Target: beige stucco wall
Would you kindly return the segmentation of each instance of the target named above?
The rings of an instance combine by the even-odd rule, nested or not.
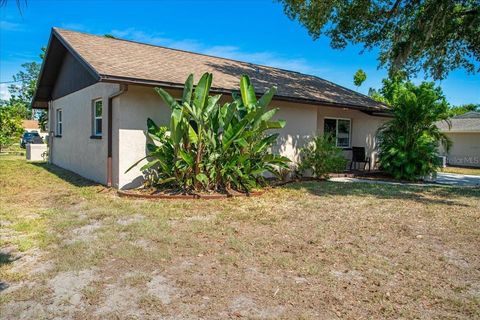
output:
[[[107,179],[107,112],[108,96],[118,91],[121,86],[114,84],[98,83],[56,100],[50,103],[50,128],[54,129],[56,121],[55,117],[57,108],[63,109],[63,136],[53,138],[50,161],[59,166],[72,171],[92,180],[105,184]],[[139,165],[127,173],[124,173],[132,164],[146,155],[146,140],[145,133],[147,117],[151,118],[159,125],[168,125],[171,111],[151,87],[129,86],[127,91],[113,100],[113,143],[113,182],[115,187],[124,189],[140,186],[143,181]],[[351,131],[351,146],[364,146],[371,157],[375,155],[375,133],[378,127],[389,119],[371,116],[356,110],[279,101],[273,101],[271,106],[280,108],[275,118],[287,120],[285,128],[279,130],[280,136],[274,151],[291,159],[293,167],[298,160],[300,148],[314,135],[323,133],[324,118],[329,117],[351,119],[352,126]],[[103,139],[91,139],[92,129],[92,100],[103,98]],[[170,91],[176,97],[180,97],[181,91]],[[348,150],[345,157],[351,158]]]
[[[62,137],[56,137],[52,138],[51,143],[52,143],[50,161],[54,164],[83,176],[94,181],[101,183],[106,184],[107,168],[107,110],[108,96],[119,90],[119,85],[115,84],[98,83],[58,99],[51,102],[49,111],[50,117],[49,128],[54,131],[56,127],[56,110],[61,107],[63,118],[63,128]],[[102,121],[103,135],[102,139],[91,139],[92,131],[92,100],[102,98],[103,102],[103,116]]]
[[[281,101],[272,101],[271,106],[279,109],[275,116],[276,119],[286,120],[286,124],[284,128],[278,130],[279,134],[278,142],[276,146],[274,146],[273,151],[287,157],[292,161],[291,166],[294,167],[299,159],[299,151],[301,147],[314,136],[317,129],[317,113],[318,107],[313,105],[299,104]]]
[[[139,169],[141,165],[134,168],[127,173],[124,172],[134,163],[146,155],[146,138],[145,134],[147,118],[151,118],[160,126],[169,124],[170,114],[170,109],[152,88],[148,87],[133,86],[129,86],[127,92],[117,98],[118,107],[114,107],[113,112],[117,128],[114,125],[114,131],[118,136],[118,149],[114,149],[114,158],[118,159],[118,163],[114,163],[114,169],[118,174],[117,178],[114,175],[114,183],[116,187],[125,189],[139,186],[143,183],[142,174]],[[174,96],[179,97],[180,92],[171,92]]]
[[[351,120],[351,143],[350,147],[365,147],[366,153],[371,159],[371,161],[375,161],[377,154],[377,147],[375,138],[377,129],[384,123],[390,119],[388,118],[371,116],[363,112],[353,109],[330,107],[322,106],[318,108],[317,122],[319,135],[324,133],[324,118],[343,118]],[[351,159],[351,151],[346,148],[344,152],[347,159]]]
[[[451,149],[447,154],[441,147],[440,149],[441,154],[447,156],[447,162],[449,165],[468,166],[480,167],[480,132],[473,132],[469,133],[446,133],[449,138],[453,143]]]
[[[119,107],[114,109],[114,118],[117,123],[114,127],[114,132],[116,132],[115,126],[118,125],[118,151],[113,150],[115,159],[115,151],[118,155],[118,165],[114,162],[114,168],[118,173],[118,178],[114,176],[115,186],[125,189],[140,186],[142,182],[142,174],[139,169],[141,165],[134,168],[127,173],[124,172],[134,163],[146,155],[145,145],[146,141],[145,133],[147,117],[151,118],[159,125],[168,125],[170,117],[170,108],[164,104],[160,97],[154,92],[152,88],[135,86],[129,86],[129,90],[118,98]],[[281,102],[273,102],[272,107],[281,107],[275,118],[288,120],[286,127],[279,131],[280,135],[278,145],[274,147],[275,151],[295,161],[298,157],[298,148],[315,133],[317,126],[317,107],[310,105],[303,105]],[[176,97],[180,97],[181,91],[170,91]]]
[[[134,163],[146,155],[145,146],[146,142],[145,131],[147,117],[151,118],[159,125],[169,125],[170,109],[150,87],[129,86],[128,91],[114,100],[113,118],[114,138],[118,133],[118,147],[114,145],[114,183],[116,187],[125,189],[140,186],[142,182],[142,174],[139,169],[141,165],[134,168],[126,174],[125,171]],[[280,101],[273,101],[270,106],[280,108],[275,118],[287,120],[285,128],[278,130],[280,134],[278,144],[274,147],[274,151],[291,158],[293,167],[298,159],[299,150],[315,133],[323,133],[323,117],[338,117],[352,119],[352,146],[364,146],[370,154],[374,153],[375,145],[375,133],[379,125],[388,119],[384,118],[373,117],[359,111],[354,110],[302,104]],[[176,97],[180,97],[181,91],[170,92]],[[346,158],[351,157],[347,151]]]

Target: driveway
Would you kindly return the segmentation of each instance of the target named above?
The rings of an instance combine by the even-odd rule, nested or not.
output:
[[[470,175],[466,175],[450,173],[445,173],[439,172],[437,175],[437,183],[450,185],[461,186],[480,186],[480,176]]]
[[[358,182],[370,184],[378,184],[399,185],[422,186],[434,186],[439,184],[444,185],[454,186],[473,187],[480,187],[480,176],[470,175],[466,175],[450,173],[437,172],[437,178],[435,183],[410,183],[390,181],[374,180],[364,179],[360,178],[340,177],[330,178],[329,181],[340,182]]]

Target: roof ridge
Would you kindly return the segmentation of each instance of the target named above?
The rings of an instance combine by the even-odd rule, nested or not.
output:
[[[52,28],[58,31],[59,29],[64,31],[77,33],[89,36],[97,37],[103,39],[122,41],[137,44],[160,48],[182,52],[197,55],[209,57],[223,60],[237,62],[246,64],[274,69],[296,73],[304,75],[316,77],[323,80],[328,81],[328,80],[318,77],[314,75],[307,74],[292,70],[276,67],[245,61],[208,54],[182,49],[175,48],[159,45],[143,42],[115,37],[113,38],[103,36],[80,31],[73,30],[55,27]]]
[[[222,60],[235,62],[249,65],[255,67],[261,67],[268,68],[276,70],[289,72],[294,73],[305,76],[317,78],[330,84],[344,89],[364,98],[366,98],[376,102],[376,103],[383,104],[364,94],[348,88],[318,76],[287,69],[265,65],[228,58],[190,51],[181,49],[174,48],[131,40],[114,37],[114,38],[107,37],[80,31],[73,30],[56,27],[53,27],[53,29],[60,33],[62,31],[72,32],[94,37],[100,38],[104,40],[113,41],[122,41],[136,44],[143,45],[170,50],[191,54],[213,58]]]
[[[476,119],[480,118],[480,112],[476,111],[468,111],[468,112],[454,116],[452,119]]]

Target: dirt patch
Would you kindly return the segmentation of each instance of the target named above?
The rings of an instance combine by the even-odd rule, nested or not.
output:
[[[450,249],[450,250],[444,252],[444,256],[447,260],[450,263],[458,267],[463,268],[468,268],[469,266],[469,264],[467,260],[460,256],[457,250]]]
[[[95,311],[95,314],[102,317],[105,316],[114,316],[123,318],[130,317],[139,317],[143,314],[142,310],[138,306],[138,300],[141,295],[141,291],[137,288],[122,285],[121,283],[107,285],[103,293],[106,298]]]
[[[5,290],[2,294],[13,296],[15,299],[2,306],[0,313],[2,314],[2,319],[44,319],[48,318],[69,319],[84,311],[85,308],[84,297],[81,291],[88,286],[97,276],[94,270],[83,270],[79,272],[63,272],[58,274],[47,282],[22,281],[15,284]]]
[[[19,272],[32,274],[32,275],[45,273],[53,269],[54,265],[52,261],[46,260],[44,253],[37,248],[36,248],[23,253],[19,253],[14,262],[10,272]]]
[[[151,249],[154,248],[155,244],[152,242],[148,240],[144,239],[138,239],[134,241],[133,240],[133,245],[147,251],[149,250],[153,250]]]
[[[70,236],[64,243],[66,244],[70,244],[74,243],[78,241],[86,241],[84,242],[91,241],[95,239],[96,239],[95,231],[101,228],[102,224],[99,220],[94,222],[75,229],[71,231]]]
[[[263,319],[276,319],[282,316],[285,309],[286,308],[282,306],[264,307],[259,307],[252,298],[244,295],[241,295],[232,299],[229,306],[230,314],[237,317],[241,317]]]
[[[84,304],[82,292],[97,276],[94,270],[83,270],[78,272],[63,272],[58,274],[49,281],[49,285],[53,292],[53,297],[52,304],[48,307],[51,312],[63,314],[66,313],[71,314],[77,311],[82,311]]]
[[[145,218],[144,216],[139,214],[136,214],[132,216],[127,218],[118,219],[117,222],[119,224],[123,226],[127,226],[131,224],[143,221]]]
[[[177,297],[178,290],[172,285],[168,279],[161,275],[154,275],[152,280],[147,283],[148,293],[157,298],[164,304],[170,304],[172,300]]]
[[[48,314],[43,305],[34,301],[17,301],[15,302],[10,302],[5,305],[3,309],[0,309],[0,313],[3,319],[47,319]]]
[[[360,272],[353,270],[346,270],[342,271],[334,270],[329,273],[335,278],[339,280],[350,282],[353,281],[360,281],[364,279]]]
[[[186,221],[203,222],[207,222],[213,220],[215,217],[215,215],[201,216],[196,215],[194,216],[186,217],[185,219]]]

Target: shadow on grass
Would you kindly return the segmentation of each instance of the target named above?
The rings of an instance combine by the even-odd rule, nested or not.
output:
[[[32,162],[31,164],[43,169],[55,175],[68,183],[78,187],[99,186],[100,184],[93,181],[87,179],[77,174],[65,169],[59,167],[55,165],[43,162]]]
[[[0,250],[0,267],[11,264],[12,263],[20,258],[19,256],[15,256],[10,253],[6,252],[1,252]],[[0,293],[9,287],[8,283],[4,282],[5,281],[0,280]]]
[[[380,199],[384,199],[388,200],[392,199],[411,200],[427,204],[433,204],[456,205],[468,207],[470,205],[457,201],[456,198],[461,197],[470,197],[480,199],[480,189],[466,188],[438,187],[430,187],[394,185],[335,182],[321,181],[319,182],[313,181],[311,182],[305,182],[288,184],[282,187],[283,189],[304,190],[308,191],[310,194],[318,196],[372,196]]]
[[[7,265],[13,262],[19,258],[18,256],[15,256],[9,253],[1,252],[0,253],[0,267]]]

